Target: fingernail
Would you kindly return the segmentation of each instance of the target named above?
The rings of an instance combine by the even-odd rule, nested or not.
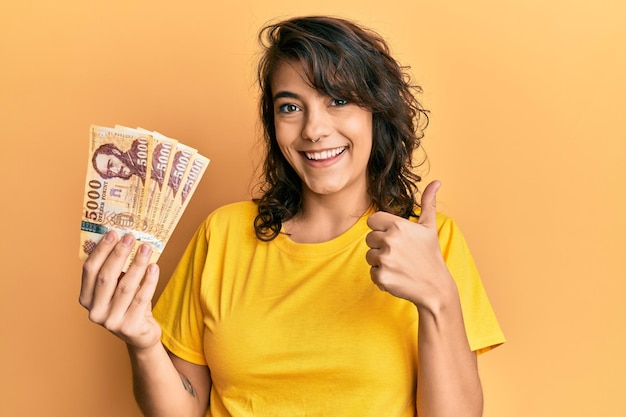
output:
[[[135,239],[133,235],[129,233],[129,234],[124,235],[123,239],[122,240],[123,244],[127,246],[130,246],[134,244]]]
[[[150,246],[146,244],[142,244],[140,248],[140,253],[143,255],[148,255],[151,251],[151,250]]]
[[[115,233],[114,231],[110,231],[105,234],[104,239],[107,242],[113,242],[115,237]]]

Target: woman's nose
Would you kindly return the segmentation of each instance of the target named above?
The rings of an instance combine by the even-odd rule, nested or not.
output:
[[[332,121],[328,113],[325,108],[317,108],[309,109],[306,112],[304,124],[302,131],[302,138],[309,141],[317,142],[321,138],[329,135],[332,129]]]

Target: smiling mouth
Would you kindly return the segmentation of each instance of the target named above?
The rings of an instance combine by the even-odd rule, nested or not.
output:
[[[333,149],[317,152],[303,152],[308,160],[320,161],[332,158],[342,153],[346,150],[346,146],[337,148]]]

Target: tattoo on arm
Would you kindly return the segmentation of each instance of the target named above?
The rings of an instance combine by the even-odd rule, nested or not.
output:
[[[189,392],[190,395],[195,398],[196,396],[195,390],[194,390],[193,386],[187,377],[179,373],[184,389]]]

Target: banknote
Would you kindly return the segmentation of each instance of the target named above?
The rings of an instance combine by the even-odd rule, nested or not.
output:
[[[167,194],[167,179],[169,179],[177,149],[178,141],[155,131],[150,131],[140,127],[134,129],[124,126],[116,125],[116,129],[120,129],[127,132],[137,132],[147,134],[152,136],[154,143],[152,158],[150,181],[147,190],[147,195],[145,211],[146,227],[146,232],[153,233],[160,220],[160,216],[163,200]]]
[[[191,164],[197,154],[197,150],[184,144],[178,143],[164,195],[162,201],[161,209],[158,217],[159,221],[154,223],[154,228],[150,231],[157,236],[164,234],[165,226],[168,222],[176,208],[177,198],[182,191],[183,182],[191,168]]]
[[[153,248],[151,262],[156,262],[187,204],[177,202],[185,189],[185,199],[190,198],[193,192],[185,188],[195,188],[206,167],[192,169],[194,160],[209,160],[197,154],[196,150],[157,132],[152,132],[145,129],[119,126],[113,128],[93,125],[90,128],[87,170],[84,195],[79,254],[80,259],[86,259],[96,246],[98,241],[110,230],[115,230],[119,237],[130,232],[135,238],[135,244],[124,270],[128,269],[136,251],[142,243],[149,243]],[[187,185],[190,171],[195,179],[193,185]],[[165,217],[166,205],[170,206],[171,216]],[[162,223],[167,218],[166,228]],[[177,221],[171,221],[176,215]]]
[[[168,216],[164,219],[163,227],[156,236],[166,242],[179,221],[198,185],[201,178],[204,174],[210,162],[208,158],[196,153],[189,165],[186,173],[180,185],[178,192],[175,196],[171,211]]]

